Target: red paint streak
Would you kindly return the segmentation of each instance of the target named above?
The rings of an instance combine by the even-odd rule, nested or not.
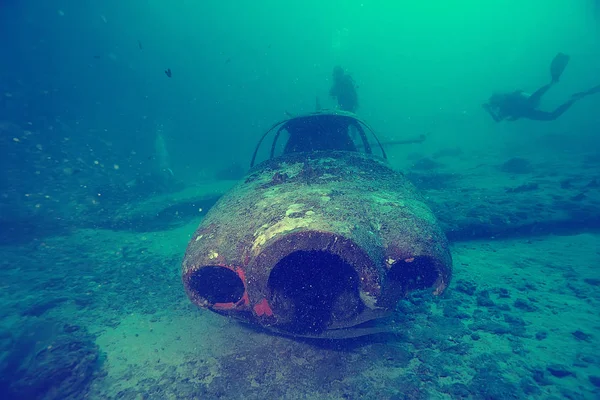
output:
[[[235,303],[231,302],[227,302],[229,303],[214,303],[212,307],[213,308],[219,310],[230,310],[234,308],[235,308]]]
[[[265,297],[259,303],[254,306],[254,310],[257,315],[260,316],[266,315],[267,316],[273,316],[273,313]]]
[[[243,269],[239,267],[236,267],[235,270],[234,270],[242,281],[244,285],[245,287],[246,285],[246,281],[245,274]]]
[[[249,303],[249,299],[248,294],[249,293],[245,292],[242,298],[237,304],[238,306],[240,305],[247,306]]]
[[[242,299],[236,304],[247,306],[249,303],[249,299],[247,291],[246,283],[246,279],[244,270],[240,267],[235,267],[235,271],[243,283],[245,291],[243,296]]]

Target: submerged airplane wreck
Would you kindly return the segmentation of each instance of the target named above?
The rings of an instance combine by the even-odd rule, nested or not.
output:
[[[435,217],[413,185],[400,173],[387,166],[385,151],[368,125],[353,114],[336,111],[323,111],[292,118],[278,123],[263,135],[253,156],[251,169],[243,181],[223,196],[207,214],[189,243],[182,266],[183,283],[188,296],[198,306],[288,335],[328,338],[347,338],[373,332],[360,327],[362,323],[390,315],[399,300],[413,290],[430,289],[436,296],[445,290],[451,278],[452,262],[446,238]],[[269,134],[274,137],[266,160],[254,166],[264,140]],[[372,133],[373,145],[366,133]],[[374,147],[382,154],[376,157]]]

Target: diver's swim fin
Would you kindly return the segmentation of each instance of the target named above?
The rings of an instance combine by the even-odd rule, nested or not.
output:
[[[558,82],[571,57],[563,53],[558,53],[554,58],[551,63],[550,69],[551,71],[552,82],[554,83]]]

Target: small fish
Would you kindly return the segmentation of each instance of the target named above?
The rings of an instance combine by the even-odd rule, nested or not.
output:
[[[164,71],[166,75],[170,78],[172,77],[172,73],[170,68],[168,68]]]
[[[139,49],[142,50],[143,50],[142,42],[139,40],[137,40],[138,46]]]
[[[94,55],[95,60],[96,59],[100,59],[102,57],[99,55]]]

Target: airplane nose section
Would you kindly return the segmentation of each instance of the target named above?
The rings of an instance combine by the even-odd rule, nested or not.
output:
[[[431,211],[405,178],[376,159],[355,153],[341,152],[332,154],[325,159],[296,160],[295,156],[287,156],[256,167],[246,179],[219,200],[209,212],[189,243],[183,263],[183,282],[189,298],[198,306],[290,335],[328,337],[328,332],[344,330],[392,313],[400,299],[412,291],[426,289],[437,295],[445,291],[451,276],[452,262],[446,239]]]

